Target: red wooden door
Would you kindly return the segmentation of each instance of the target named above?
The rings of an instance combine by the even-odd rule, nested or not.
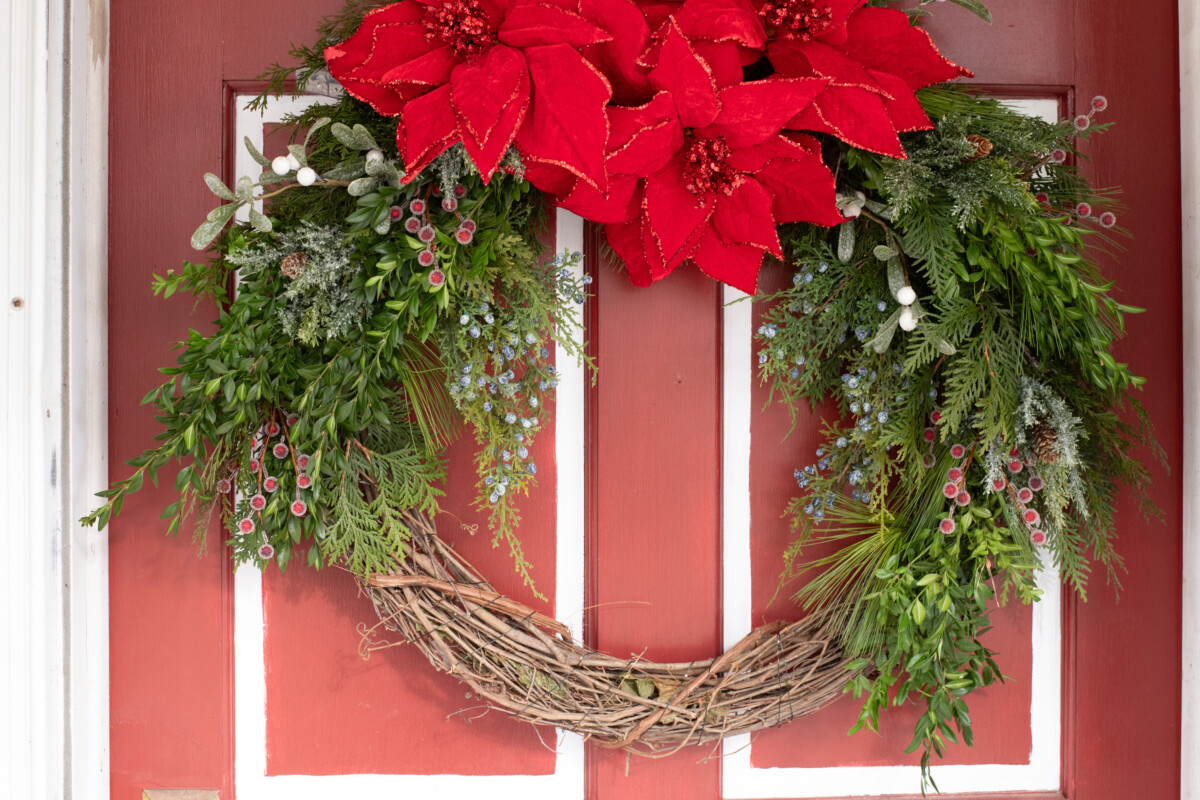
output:
[[[895,781],[876,771],[900,763],[902,717],[881,737],[844,738],[853,708],[847,703],[758,738],[748,750],[689,749],[664,760],[627,762],[623,754],[565,744],[557,754],[526,727],[480,710],[459,684],[398,647],[359,660],[357,624],[373,616],[349,577],[334,570],[235,578],[219,545],[198,561],[188,543],[166,540],[157,516],[167,493],[148,491],[131,501],[111,529],[112,797],[136,797],[146,787],[212,787],[224,798],[339,797],[382,791],[412,797],[687,798],[812,796],[823,780],[861,794],[916,792],[911,770]],[[1120,546],[1129,566],[1120,602],[1097,582],[1086,605],[1063,597],[1060,675],[1046,677],[1030,638],[1041,629],[1022,608],[1006,611],[1000,659],[1017,680],[976,700],[977,748],[953,751],[951,762],[995,768],[976,775],[978,795],[1035,784],[1003,785],[1036,753],[1058,749],[1057,774],[1045,795],[1090,799],[1179,796],[1181,348],[1176,24],[1173,3],[1121,4],[1096,0],[994,0],[991,29],[951,4],[937,4],[930,26],[947,56],[976,70],[976,81],[1015,96],[1057,99],[1065,109],[1100,92],[1109,97],[1114,130],[1090,144],[1097,184],[1121,184],[1134,245],[1108,272],[1124,288],[1123,301],[1146,307],[1117,356],[1149,378],[1146,402],[1175,471],[1155,470],[1156,494],[1167,523],[1145,523],[1131,506],[1123,510]],[[551,613],[586,613],[586,637],[601,650],[673,661],[712,656],[737,627],[789,612],[781,603],[767,607],[787,531],[780,519],[794,465],[815,446],[816,422],[781,445],[780,410],[761,411],[763,398],[740,367],[752,321],[723,307],[721,287],[687,269],[649,289],[634,289],[589,240],[586,248],[597,294],[585,313],[601,380],[588,392],[583,419],[544,437],[563,474],[547,474],[527,511],[524,535]],[[198,177],[205,171],[233,172],[237,93],[291,42],[310,41],[317,18],[341,6],[339,0],[228,0],[166,5],[151,0],[113,0],[110,230],[111,442],[114,464],[138,451],[154,434],[153,420],[136,405],[177,338],[207,318],[182,299],[162,303],[149,297],[149,276],[188,258],[187,239],[210,201]],[[441,523],[504,586],[506,560],[444,516]],[[559,507],[585,509],[575,531],[586,538],[584,565],[572,565]],[[1057,696],[1060,739],[1046,740],[1030,709]],[[453,512],[469,526],[470,476],[460,471],[450,476]],[[587,458],[580,475],[562,468],[578,447]],[[738,506],[739,484],[755,486],[748,509]],[[257,614],[257,638],[243,638]]]

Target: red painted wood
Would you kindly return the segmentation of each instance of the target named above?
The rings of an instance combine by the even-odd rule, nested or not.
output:
[[[588,639],[592,645],[621,657],[638,654],[653,660],[672,662],[708,658],[719,652],[720,512],[719,456],[720,448],[720,291],[716,284],[689,266],[649,289],[635,289],[624,275],[605,262],[596,269],[595,331],[594,348],[600,380],[593,395],[588,445],[594,450],[591,498],[594,525],[588,559],[593,611]],[[653,761],[634,759],[626,771],[626,756],[593,748],[589,753],[592,797],[610,800],[671,796],[714,797],[718,787],[717,760],[697,763],[707,752],[691,750],[674,758]]]
[[[1090,146],[1097,182],[1122,184],[1135,244],[1110,274],[1125,288],[1122,298],[1151,310],[1130,322],[1130,337],[1118,353],[1151,379],[1145,399],[1175,472],[1155,469],[1156,493],[1167,523],[1143,523],[1131,507],[1122,511],[1120,546],[1130,568],[1119,603],[1097,578],[1088,603],[1071,605],[1066,612],[1064,794],[1075,800],[1178,797],[1181,404],[1179,190],[1176,30],[1174,3],[1119,4],[1097,0],[992,0],[996,23],[989,29],[952,4],[936,4],[930,28],[947,55],[973,67],[981,84],[1110,97],[1113,130]],[[705,658],[719,651],[719,316],[717,288],[695,273],[680,273],[650,290],[633,290],[622,276],[593,258],[599,293],[592,332],[601,377],[589,405],[589,489],[590,641],[615,653],[643,652],[656,659]],[[152,300],[148,277],[191,256],[186,240],[211,201],[198,176],[223,169],[225,85],[251,79],[295,41],[310,41],[316,19],[341,6],[340,0],[246,0],[164,5],[150,0],[112,0],[110,178],[110,435],[114,464],[140,450],[155,432],[151,415],[136,404],[169,356],[168,343],[209,318],[210,308],[190,318],[187,299]],[[149,786],[213,786],[232,798],[230,574],[219,546],[198,562],[187,543],[166,540],[158,514],[170,492],[149,490],[132,500],[111,530],[112,796],[135,797]],[[401,747],[351,751],[355,734],[376,736],[399,694],[421,695],[402,715],[423,721],[410,746],[436,759],[437,744],[451,742],[492,771],[520,758],[522,771],[545,771],[547,761],[520,741],[521,731],[492,715],[470,726],[439,720],[473,701],[458,696],[459,685],[398,649],[357,662],[352,622],[371,615],[344,575],[298,571],[281,581],[269,576],[271,630],[267,648],[280,666],[269,687],[272,771],[289,771],[306,762],[328,772],[402,768]],[[719,762],[696,748],[662,761],[633,760],[589,749],[590,800],[671,796],[712,800],[719,796]],[[845,724],[831,713],[808,737],[801,728],[765,735],[756,746],[755,761],[796,764],[788,756],[837,742],[840,761],[875,757],[843,747]],[[802,428],[783,448],[779,475],[763,473],[761,504],[784,503],[792,462],[815,447],[812,428]],[[755,509],[756,562],[769,580],[778,551],[768,510]],[[525,529],[542,589],[552,588],[553,546],[529,523]],[[979,747],[1009,747],[981,725]],[[510,575],[502,555],[488,569],[500,584]],[[1000,689],[1000,704],[1021,694],[1021,681]],[[492,558],[481,533],[466,546]],[[779,424],[769,411],[754,430]],[[772,582],[758,581],[756,604]]]

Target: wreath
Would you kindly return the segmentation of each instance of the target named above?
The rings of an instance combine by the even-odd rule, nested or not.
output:
[[[342,564],[369,586],[381,619],[492,704],[528,721],[575,729],[599,742],[645,754],[773,725],[818,709],[847,689],[864,701],[857,728],[876,726],[880,709],[909,701],[925,705],[909,750],[923,749],[923,775],[948,742],[972,741],[966,695],[1004,677],[982,639],[994,601],[1038,599],[1035,570],[1048,561],[1083,595],[1093,563],[1115,578],[1122,565],[1112,546],[1117,486],[1129,487],[1152,514],[1148,472],[1132,453],[1154,441],[1134,392],[1143,382],[1110,354],[1133,308],[1117,301],[1091,259],[1116,247],[1113,193],[1095,190],[1077,169],[1076,142],[1101,129],[1102,96],[1077,118],[1052,125],[948,82],[970,73],[942,56],[919,24],[928,0],[904,12],[876,0],[361,0],[321,25],[319,45],[293,48],[300,69],[275,65],[255,109],[294,86],[331,96],[286,120],[297,138],[272,158],[245,143],[263,171],[228,185],[211,173],[204,180],[220,201],[191,239],[210,258],[154,278],[157,295],[187,291],[221,309],[209,333],[192,331],[143,403],[156,407],[163,431],[85,522],[104,527],[129,495],[177,459],[176,500],[163,512],[172,535],[190,519],[201,542],[213,514],[227,519],[234,559],[251,565]],[[502,595],[436,535],[443,451],[465,421],[477,439],[478,503],[527,586],[533,582],[518,536],[518,502],[537,482],[531,449],[558,381],[551,348],[587,362],[573,308],[589,294],[579,253],[548,254],[537,238],[552,202],[602,226],[607,244],[639,287],[691,267],[755,296],[762,268],[791,274],[786,290],[756,296],[765,313],[757,333],[759,376],[788,407],[836,405],[821,446],[794,471],[799,493],[786,510],[798,537],[785,554],[781,583],[813,571],[795,597],[807,612],[802,622],[762,628],[713,661],[673,666],[617,659],[574,644],[564,626]],[[830,556],[806,556],[815,541],[833,544]],[[955,1],[989,20],[978,0]]]

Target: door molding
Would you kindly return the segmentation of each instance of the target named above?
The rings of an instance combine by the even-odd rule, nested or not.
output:
[[[1181,734],[1181,798],[1200,797],[1200,681],[1194,671],[1200,664],[1200,589],[1195,578],[1200,572],[1200,241],[1200,156],[1196,153],[1200,144],[1200,11],[1193,0],[1179,0],[1179,43],[1182,194],[1181,198],[1183,271],[1182,281],[1183,325],[1183,396],[1184,429],[1182,477],[1183,483],[1183,544]]]
[[[0,145],[13,154],[6,177],[12,190],[0,197],[0,280],[2,307],[0,369],[6,381],[0,391],[0,439],[12,454],[0,468],[0,501],[10,531],[7,573],[0,596],[10,611],[0,623],[0,648],[23,655],[0,669],[8,689],[0,702],[0,737],[8,745],[9,777],[0,780],[12,797],[108,798],[109,784],[107,536],[76,523],[107,482],[107,328],[108,0],[16,0],[0,12],[10,67],[0,82],[0,101],[9,121],[0,127]]]

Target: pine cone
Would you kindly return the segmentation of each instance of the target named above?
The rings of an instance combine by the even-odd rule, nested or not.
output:
[[[966,136],[966,141],[974,147],[974,155],[967,161],[975,161],[987,157],[992,151],[994,146],[992,142],[985,137],[975,134]]]
[[[1030,430],[1030,436],[1037,459],[1040,463],[1049,464],[1056,462],[1059,456],[1057,448],[1058,435],[1055,430],[1044,422],[1040,422]]]
[[[293,279],[299,276],[301,272],[308,263],[310,259],[307,253],[301,251],[297,251],[285,257],[282,261],[280,267],[281,272],[288,278]]]

